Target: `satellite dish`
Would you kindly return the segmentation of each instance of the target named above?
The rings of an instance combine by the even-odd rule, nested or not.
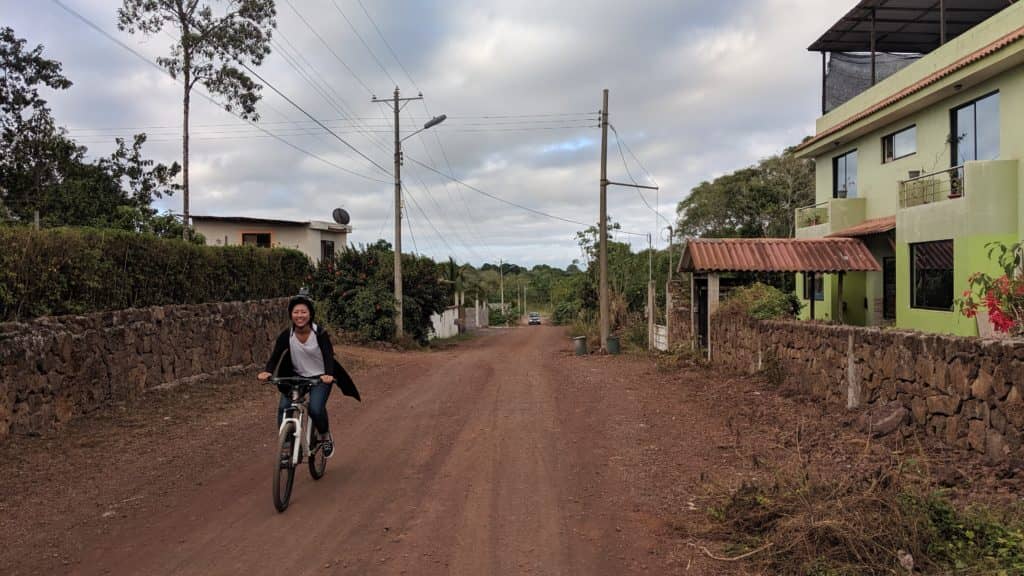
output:
[[[334,221],[339,224],[345,225],[349,224],[350,220],[350,216],[348,212],[341,208],[335,208],[332,214]]]

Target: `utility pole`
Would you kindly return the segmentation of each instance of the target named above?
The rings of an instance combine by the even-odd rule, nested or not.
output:
[[[505,307],[504,291],[503,282],[503,260],[499,258],[499,276],[500,284],[501,300],[502,314],[506,314]]]
[[[602,135],[601,144],[599,234],[599,265],[600,269],[599,280],[600,306],[600,344],[602,352],[607,350],[607,341],[610,331],[608,283],[607,272],[607,186],[611,185],[656,190],[660,189],[656,186],[648,186],[608,181],[607,176],[607,135],[609,122],[608,103],[609,93],[608,89],[604,89],[601,117],[601,131]]]
[[[600,320],[600,349],[606,352],[609,333],[609,304],[607,270],[607,147],[609,90],[604,88],[601,121],[601,150],[600,183],[599,236],[599,286],[600,306],[599,310]]]
[[[396,339],[404,336],[403,317],[403,309],[401,247],[402,230],[401,215],[402,204],[401,187],[401,171],[402,159],[400,129],[400,112],[404,102],[422,99],[422,95],[410,98],[400,98],[400,89],[396,86],[391,101],[378,99],[374,96],[371,101],[375,103],[390,103],[394,116],[394,269],[395,327]]]
[[[648,310],[648,346],[649,350],[654,350],[655,328],[655,307],[656,299],[655,284],[653,278],[653,248],[652,235],[648,233],[649,250],[649,257],[648,302],[647,306]]]
[[[669,265],[668,274],[668,280],[670,283],[673,279],[672,253],[673,249],[674,233],[672,226],[666,226],[669,233],[669,242],[668,261]]]

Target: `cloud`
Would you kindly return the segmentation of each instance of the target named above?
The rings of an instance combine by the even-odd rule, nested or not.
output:
[[[409,133],[434,114],[447,113],[448,121],[404,142],[403,179],[408,191],[404,245],[437,257],[474,261],[502,259],[527,265],[542,263],[563,266],[580,256],[573,233],[582,227],[516,209],[449,182],[411,160],[420,161],[512,202],[585,223],[597,222],[600,142],[597,118],[602,88],[610,89],[610,120],[662,189],[643,193],[671,219],[675,204],[700,182],[743,167],[794,144],[812,131],[819,100],[818,58],[804,49],[852,5],[804,0],[736,0],[714,3],[691,0],[520,2],[441,0],[429,2],[363,2],[389,44],[385,45],[358,3],[351,0],[292,0],[314,31],[281,1],[272,53],[259,73],[350,144],[390,171],[393,163],[391,113],[386,105],[370,103],[371,96],[389,97],[398,83],[405,97],[423,90],[426,102],[411,102],[402,110],[402,132]],[[192,98],[191,204],[195,213],[328,220],[332,207],[345,206],[353,216],[353,242],[372,242],[381,234],[390,239],[394,206],[391,179],[268,88],[260,105],[261,125],[331,162],[385,183],[352,176],[263,135],[200,97]],[[110,153],[114,136],[145,130],[151,137],[145,152],[160,162],[180,161],[181,86],[66,14],[53,3],[0,0],[0,18],[29,42],[45,44],[47,56],[60,60],[75,87],[50,97],[55,116],[96,155]],[[71,6],[150,58],[165,53],[171,41],[166,35],[134,36],[116,31],[117,0],[66,0]],[[657,219],[633,189],[609,188],[609,213],[626,228],[661,238]],[[607,168],[613,180],[629,180],[611,133]],[[632,177],[646,181],[646,171],[624,152]],[[180,197],[160,201],[163,208],[179,209]],[[333,4],[337,3],[359,33],[357,37]],[[411,80],[390,54],[397,53]],[[647,238],[628,238],[639,247]]]

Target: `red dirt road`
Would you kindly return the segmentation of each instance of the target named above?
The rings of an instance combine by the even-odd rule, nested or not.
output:
[[[582,411],[590,402],[566,395],[562,388],[575,374],[563,331],[546,326],[497,331],[452,350],[430,353],[378,353],[378,366],[355,371],[365,401],[360,405],[335,393],[328,406],[338,447],[323,480],[314,482],[304,467],[298,471],[290,509],[280,515],[271,504],[274,393],[248,381],[234,384],[235,393],[256,396],[221,412],[225,393],[164,408],[167,430],[142,421],[136,434],[122,422],[109,423],[121,432],[71,430],[73,476],[45,481],[60,488],[26,488],[27,502],[4,501],[15,540],[1,552],[0,573],[27,573],[38,569],[76,574],[623,574],[647,572],[652,539],[628,502],[631,491],[601,448],[602,433]],[[112,450],[127,450],[105,466],[92,443],[72,444],[94,433]],[[70,444],[36,439],[36,448],[62,450]],[[19,474],[31,480],[33,467],[21,466]],[[134,475],[153,465],[160,474]]]
[[[298,472],[290,509],[278,515],[271,504],[271,474],[274,460],[276,391],[245,378],[147,393],[141,401],[77,420],[67,429],[46,438],[14,438],[0,448],[0,574],[180,574],[499,575],[760,574],[756,563],[714,561],[699,550],[702,545],[725,557],[741,552],[727,534],[707,529],[710,509],[723,491],[751,481],[771,482],[779,471],[808,467],[826,475],[851,476],[910,457],[929,466],[972,470],[971,482],[952,489],[960,501],[1011,502],[1024,490],[1024,474],[999,470],[984,472],[977,457],[901,436],[868,442],[852,425],[855,415],[803,396],[787,396],[761,379],[704,368],[660,371],[647,356],[571,356],[568,337],[557,327],[523,327],[494,331],[440,352],[395,352],[346,347],[339,351],[365,396],[362,405],[335,394],[328,405],[338,448],[323,480],[314,483],[304,468]]]

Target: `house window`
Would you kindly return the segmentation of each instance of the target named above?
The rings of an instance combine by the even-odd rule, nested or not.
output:
[[[997,92],[951,110],[951,132],[952,166],[959,166],[969,161],[982,160],[993,160],[999,157],[1000,134],[999,117],[999,93]]]
[[[335,255],[335,245],[334,241],[328,240],[321,240],[321,260],[327,260],[331,258]]]
[[[822,274],[814,275],[812,279],[808,274],[804,274],[804,299],[808,301],[812,299],[816,301],[824,301],[824,278]]]
[[[857,153],[854,149],[853,151],[833,159],[833,198],[857,198]]]
[[[242,233],[242,246],[254,246],[264,248],[271,248],[271,233]]]
[[[882,137],[883,163],[890,162],[916,153],[916,125]]]
[[[953,309],[954,291],[954,247],[952,239],[940,241],[910,244],[911,273],[911,308],[949,311]]]

